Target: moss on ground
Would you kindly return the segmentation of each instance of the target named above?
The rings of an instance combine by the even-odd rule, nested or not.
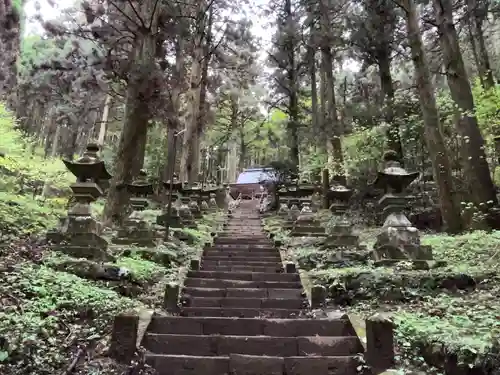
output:
[[[500,306],[500,231],[475,231],[457,236],[449,236],[445,234],[422,234],[422,243],[433,247],[434,259],[448,262],[445,267],[428,270],[415,270],[409,262],[401,262],[393,267],[375,267],[369,262],[361,262],[341,268],[336,267],[332,251],[322,251],[314,243],[289,237],[287,232],[282,230],[282,219],[272,216],[265,219],[266,228],[284,241],[287,257],[297,262],[311,284],[321,284],[327,288],[331,307],[342,309],[361,317],[367,317],[382,310],[391,313],[394,318],[399,361],[402,366],[401,373],[416,364],[428,374],[441,374],[446,357],[470,369],[480,369],[486,373],[492,368],[499,368]],[[371,247],[378,232],[377,228],[364,228],[359,234],[361,243]]]

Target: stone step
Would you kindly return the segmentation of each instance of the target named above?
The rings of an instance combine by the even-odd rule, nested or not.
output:
[[[236,231],[232,232],[224,231],[217,234],[217,240],[225,240],[230,239],[234,242],[238,242],[244,240],[244,241],[249,240],[253,240],[259,242],[269,242],[269,237],[263,233],[255,233],[243,231]]]
[[[244,245],[238,244],[217,244],[219,245],[213,247],[214,249],[219,250],[232,250],[236,251],[261,250],[261,251],[276,250],[276,247],[272,245],[264,244],[242,244]]]
[[[265,252],[257,250],[253,251],[238,251],[216,250],[203,251],[203,256],[211,257],[216,256],[240,257],[257,257],[255,258],[264,257],[272,257],[281,259],[279,252],[275,248],[271,251],[265,251]]]
[[[237,238],[239,237],[230,236],[232,237],[216,237],[214,241],[215,244],[246,244],[250,245],[255,244],[271,244],[270,240],[266,237],[258,238],[250,237],[252,236]]]
[[[286,299],[252,298],[230,297],[215,298],[211,297],[191,297],[188,299],[183,300],[184,306],[189,307],[205,307],[238,308],[261,309],[302,309],[308,307],[308,301],[305,299]]]
[[[262,317],[284,319],[299,317],[304,315],[304,311],[297,309],[292,310],[290,309],[257,309],[235,308],[221,308],[213,307],[215,308],[205,307],[182,307],[180,311],[180,316],[216,317],[252,318],[257,318]]]
[[[274,246],[263,245],[257,246],[253,245],[234,246],[228,245],[220,245],[218,246],[212,246],[204,248],[204,251],[232,251],[236,252],[259,251],[264,252],[271,251],[277,251],[278,249]]]
[[[164,355],[147,353],[145,357],[146,363],[157,371],[157,375],[263,375],[357,375],[359,363],[354,356],[338,357],[280,357],[240,355],[236,354],[224,357],[212,357],[177,355]]]
[[[228,356],[232,354],[241,354],[261,356],[276,356],[285,357],[314,355],[319,356],[345,356],[354,355],[363,351],[360,341],[356,336],[332,336],[288,337],[256,336],[196,335],[159,334],[153,333],[146,333],[142,343],[143,347],[149,352],[201,356]]]
[[[272,261],[268,261],[254,260],[252,257],[252,260],[236,260],[233,258],[226,258],[215,260],[209,260],[211,259],[203,256],[201,263],[203,267],[208,266],[206,267],[228,266],[232,267],[233,266],[240,266],[263,267],[283,267],[283,262],[274,260]]]
[[[234,272],[212,271],[189,271],[187,275],[188,278],[220,279],[227,280],[255,281],[268,281],[291,282],[299,282],[300,278],[299,274],[295,273],[285,274],[287,273],[273,273],[251,272]]]
[[[349,320],[345,318],[337,319],[266,319],[242,318],[187,317],[161,316],[153,316],[147,331],[152,333],[171,334],[212,335],[229,335],[280,336],[294,337],[299,336],[355,336],[355,331]]]
[[[202,297],[221,298],[225,297],[236,298],[286,298],[293,299],[291,298],[302,299],[304,296],[304,291],[301,289],[288,289],[266,288],[207,288],[185,287],[181,290],[183,294],[195,297]]]
[[[269,288],[278,289],[298,289],[303,290],[300,281],[291,282],[285,281],[258,281],[236,280],[213,279],[207,278],[192,278],[188,277],[185,281],[185,286],[189,287],[212,288],[258,288],[271,289]]]
[[[219,266],[215,265],[213,266],[202,266],[201,269],[206,271],[213,270],[231,272],[262,272],[271,273],[275,272],[278,273],[285,272],[281,265],[273,267],[251,266]]]
[[[278,257],[274,256],[257,257],[249,256],[203,256],[202,260],[203,262],[208,261],[229,261],[227,260],[245,262],[251,261],[270,262],[274,263],[279,262],[281,263],[281,259],[278,260]]]

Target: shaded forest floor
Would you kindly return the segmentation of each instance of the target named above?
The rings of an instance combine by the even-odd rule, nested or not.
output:
[[[74,180],[60,159],[44,158],[42,150],[16,130],[14,118],[0,105],[0,237],[0,375],[62,375],[67,373],[93,375],[132,374],[139,375],[148,371],[130,371],[107,359],[112,321],[117,313],[134,310],[144,315],[161,305],[166,283],[175,280],[182,280],[190,259],[199,255],[205,242],[211,240],[210,232],[218,225],[218,213],[208,214],[198,222],[198,228],[182,230],[185,241],[180,241],[174,235],[169,242],[152,249],[110,244],[108,249],[117,260],[103,265],[58,253],[43,240],[48,230],[57,227],[59,217],[67,215],[67,203],[71,193],[68,187]],[[142,211],[143,220],[154,223],[160,211],[158,206],[152,206],[150,210]],[[96,216],[103,210],[103,200],[92,205]],[[107,231],[104,236],[109,242],[115,232]]]
[[[86,260],[73,258],[53,251],[49,246],[33,240],[13,240],[0,248],[0,350],[0,373],[7,375],[34,375],[63,373],[73,360],[80,358],[72,373],[91,374],[124,374],[125,369],[107,359],[112,319],[118,312],[135,311],[141,314],[161,306],[165,287],[168,282],[182,280],[190,259],[200,255],[204,243],[211,240],[210,233],[216,227],[219,214],[213,213],[206,216],[198,222],[198,229],[182,230],[189,239],[187,243],[176,239],[152,249],[129,246],[110,245],[109,250],[117,259],[103,265]],[[106,274],[111,270],[114,274],[118,271],[127,276],[114,278]],[[146,211],[145,219],[155,217],[160,211]],[[113,233],[107,233],[109,241]]]
[[[453,361],[470,369],[476,368],[488,371],[500,367],[498,340],[500,336],[500,231],[487,232],[477,231],[457,236],[450,236],[443,234],[423,234],[422,242],[433,247],[434,259],[446,261],[446,266],[429,270],[414,270],[411,263],[401,262],[393,267],[374,267],[371,262],[353,260],[337,263],[335,255],[336,251],[321,251],[314,240],[289,237],[289,233],[283,230],[282,220],[275,216],[266,219],[266,226],[284,243],[282,255],[298,263],[302,278],[310,285],[319,284],[327,287],[329,308],[336,309],[340,308],[349,313],[360,335],[365,336],[363,319],[375,313],[389,314],[393,318],[397,343],[398,365],[402,368],[418,368],[428,374],[441,374],[448,361]],[[356,228],[360,241],[370,249],[378,232],[376,228]]]

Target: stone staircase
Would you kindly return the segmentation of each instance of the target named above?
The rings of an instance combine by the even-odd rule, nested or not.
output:
[[[256,209],[251,202],[242,202],[242,207],[228,219],[223,232],[215,238],[214,245],[205,249],[201,260],[193,260],[182,290],[174,285],[166,290],[165,305],[168,315],[154,315],[142,339],[142,345],[146,350],[146,362],[161,375],[354,375],[360,373],[359,355],[364,349],[347,315],[340,314],[335,318],[314,318],[295,267],[283,267],[279,252],[264,232]]]

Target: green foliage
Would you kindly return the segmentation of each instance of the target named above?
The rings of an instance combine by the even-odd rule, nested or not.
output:
[[[477,79],[473,87],[473,92],[476,108],[476,115],[480,129],[482,130],[484,136],[491,141],[491,136],[500,135],[500,85],[497,85],[488,90],[484,90],[479,81]]]
[[[498,303],[492,293],[484,291],[477,294],[471,298],[453,297],[445,294],[434,297],[425,297],[414,312],[400,311],[394,315],[396,326],[396,337],[406,356],[413,355],[419,355],[422,350],[429,352],[430,348],[438,354],[453,353],[457,355],[459,363],[466,363],[471,367],[477,366],[481,367],[485,365],[488,360],[494,357],[491,352],[497,344],[500,333],[500,323],[498,319]]]
[[[44,159],[38,151],[36,143],[23,135],[21,132],[15,129],[15,120],[12,114],[0,102],[0,133],[3,135],[0,138],[0,152],[4,153],[5,157],[0,157],[0,174],[8,176],[0,180],[0,187],[3,190],[9,190],[15,193],[41,193],[41,187],[46,180],[53,186],[59,189],[67,189],[70,183],[74,180],[64,166],[61,160],[57,159]]]
[[[0,216],[2,220],[0,224],[0,240],[24,236],[32,234],[37,234],[53,227],[57,224],[58,217],[65,212],[64,207],[65,201],[60,199],[49,199],[43,200],[39,199],[35,199],[30,196],[25,196],[3,192],[0,192]]]
[[[422,243],[426,245],[431,245],[433,249],[434,258],[445,260],[453,264],[467,268],[471,266],[477,266],[491,269],[492,265],[500,264],[500,231],[485,232],[483,231],[475,231],[454,237],[443,234],[433,235],[427,235],[422,238]]]
[[[384,147],[386,139],[384,126],[377,126],[369,129],[359,129],[352,134],[343,138],[344,157],[347,174],[351,179],[356,180],[366,181],[374,178],[381,162],[384,151]]]
[[[122,257],[117,260],[116,264],[121,267],[127,268],[129,270],[134,274],[135,278],[141,281],[146,282],[149,280],[154,279],[160,275],[165,275],[167,270],[163,267],[154,262],[142,259],[136,255],[132,257]]]
[[[92,283],[67,273],[58,272],[46,267],[25,264],[14,271],[0,274],[0,293],[4,298],[4,304],[0,316],[0,333],[7,341],[6,372],[11,373],[52,374],[67,361],[70,354],[63,351],[70,348],[73,340],[93,341],[109,329],[108,323],[112,316],[121,311],[141,307],[140,303],[121,297],[113,291],[96,287]]]

